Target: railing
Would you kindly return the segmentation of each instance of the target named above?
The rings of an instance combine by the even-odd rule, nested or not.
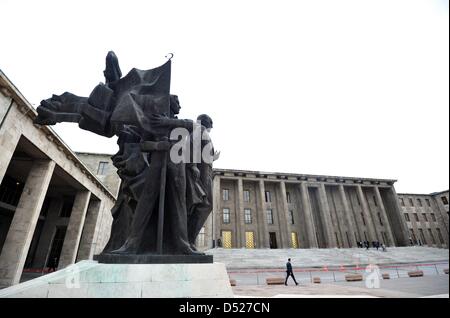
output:
[[[320,277],[322,283],[331,282],[345,282],[345,276],[349,274],[358,274],[367,275],[373,272],[373,267],[369,268],[366,266],[357,265],[349,266],[329,267],[325,266],[321,268],[298,268],[294,269],[294,274],[298,282],[313,282],[313,277]],[[448,269],[449,262],[436,262],[434,263],[421,263],[405,264],[383,265],[376,265],[379,270],[380,279],[382,279],[382,274],[389,274],[390,279],[409,277],[407,272],[422,270],[425,276],[447,275],[444,270]],[[238,285],[265,285],[267,277],[285,277],[286,269],[276,268],[274,269],[244,269],[228,270],[229,278],[236,280]]]

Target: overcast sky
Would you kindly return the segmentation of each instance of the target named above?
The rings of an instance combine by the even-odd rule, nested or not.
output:
[[[209,113],[214,120],[213,141],[221,156],[214,166],[220,168],[398,179],[397,192],[427,193],[449,189],[449,1],[436,0],[374,1],[283,1],[244,0],[206,1],[43,1],[0,0],[0,67],[30,102],[36,107],[42,99],[68,91],[86,97],[97,83],[103,81],[104,59],[109,50],[116,51],[124,75],[132,68],[149,69],[164,63],[166,53],[174,52],[171,91],[179,96],[182,107],[180,118],[194,118],[201,113]],[[116,138],[108,139],[80,130],[75,124],[59,124],[53,128],[74,151],[116,153]]]

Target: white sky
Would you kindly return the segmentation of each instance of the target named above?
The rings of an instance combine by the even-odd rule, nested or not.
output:
[[[222,157],[214,164],[220,168],[398,179],[397,192],[429,193],[449,189],[449,1],[438,0],[372,1],[289,1],[285,0],[167,1],[36,1],[0,0],[0,67],[30,102],[37,106],[41,100],[68,91],[86,97],[98,82],[103,81],[104,59],[108,50],[116,51],[124,75],[133,67],[144,69],[156,67],[165,62],[164,55],[174,52],[172,71],[172,92],[179,95],[183,108],[179,118],[194,118],[201,113],[209,113],[214,121],[213,140]],[[115,153],[117,149],[115,138],[109,140],[81,130],[74,124],[58,124],[54,129],[73,150],[81,151]]]

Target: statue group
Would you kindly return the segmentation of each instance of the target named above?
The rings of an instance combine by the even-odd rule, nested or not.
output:
[[[117,200],[111,212],[113,217],[110,239],[101,255],[113,257],[144,255],[179,255],[200,257],[204,254],[196,250],[195,240],[212,210],[212,181],[213,175],[212,164],[219,154],[214,151],[209,133],[213,126],[213,120],[206,114],[199,115],[196,121],[177,118],[181,108],[178,96],[170,94],[171,57],[162,66],[149,70],[132,69],[126,76],[122,77],[117,56],[111,51],[106,56],[105,83],[101,83],[94,88],[89,97],[81,97],[67,92],[42,101],[37,109],[38,115],[34,123],[41,125],[53,125],[60,122],[77,122],[80,128],[107,137],[118,136],[119,151],[111,158],[121,180],[121,184]],[[202,156],[196,156],[196,147],[200,149]],[[174,131],[185,131],[185,134],[173,134]]]

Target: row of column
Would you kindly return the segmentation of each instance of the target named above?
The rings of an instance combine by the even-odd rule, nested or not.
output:
[[[361,211],[366,221],[366,226],[362,224],[362,219],[353,213],[360,213],[353,210],[349,203],[343,184],[337,185],[340,199],[343,209],[335,209],[336,213],[333,225],[333,217],[328,200],[325,184],[310,186],[305,182],[300,182],[299,187],[302,207],[301,211],[306,230],[305,237],[309,248],[319,248],[317,230],[322,230],[328,248],[338,247],[337,235],[340,238],[343,246],[348,246],[347,241],[353,248],[357,246],[355,231],[359,231],[360,235],[366,227],[369,241],[384,241],[383,231],[391,244],[395,245],[395,240],[385,206],[378,187],[370,187],[374,190],[375,198],[383,225],[379,224],[377,212],[370,209],[361,185],[354,185],[361,207]],[[288,220],[289,210],[286,194],[286,185],[284,181],[277,182],[278,204],[277,211],[281,248],[290,248],[290,225]],[[256,220],[258,228],[259,246],[269,249],[269,229],[266,216],[267,203],[265,201],[265,187],[264,180],[258,180],[256,210]],[[245,233],[243,191],[243,178],[236,179],[237,189],[235,233],[238,248],[245,246]],[[220,216],[220,200],[221,196],[220,177],[216,176],[214,180],[214,210]],[[314,216],[308,187],[316,188],[318,192],[319,214]],[[216,216],[213,237],[220,237],[221,223],[221,218]],[[323,229],[316,229],[319,216],[322,221]]]
[[[36,226],[49,185],[55,168],[55,162],[50,160],[36,160],[33,164],[25,183],[23,191],[18,204],[0,255],[0,286],[4,287],[13,285],[19,283],[20,279]],[[99,213],[100,207],[99,201],[92,201],[90,205],[91,193],[88,191],[79,191],[76,195],[64,241],[61,254],[59,260],[59,268],[63,268],[75,262],[78,252],[83,255],[92,255],[92,249],[93,245],[86,241],[94,236],[95,227],[85,228],[83,241],[86,243],[79,249],[80,240],[87,213],[88,215],[90,224],[95,224]]]

